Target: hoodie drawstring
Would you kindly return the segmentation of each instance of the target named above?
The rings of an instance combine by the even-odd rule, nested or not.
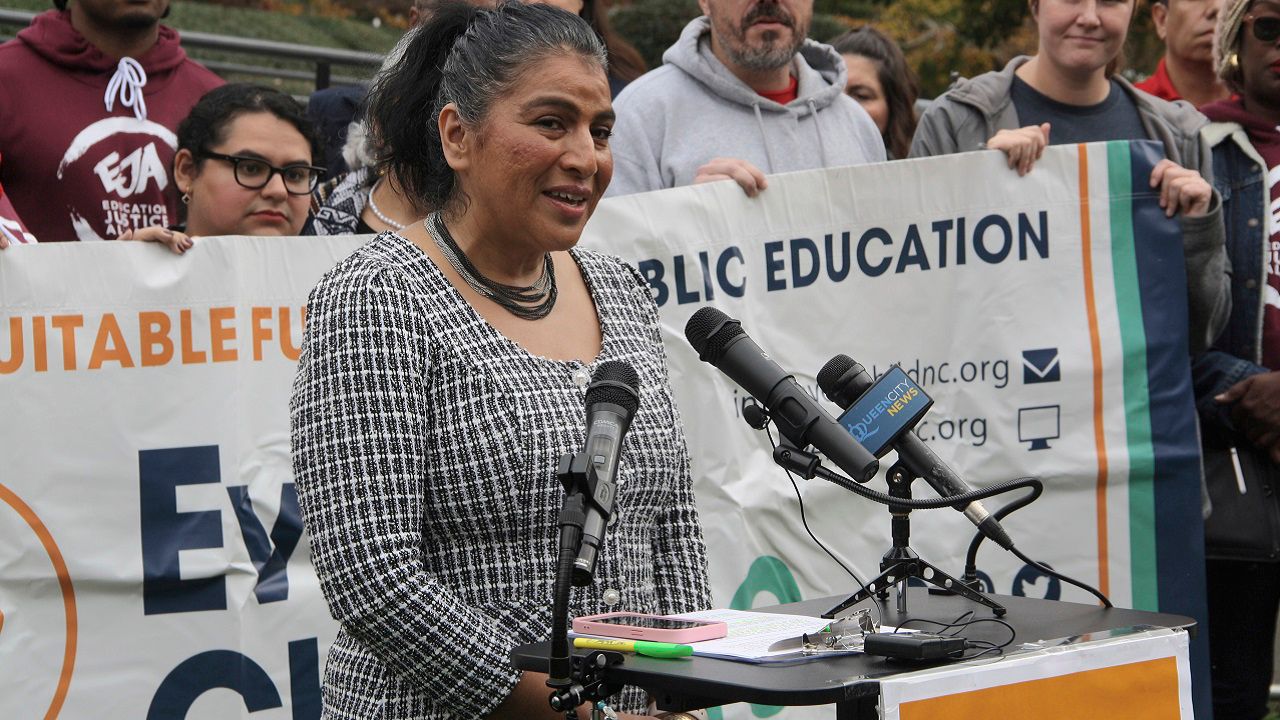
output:
[[[753,103],[754,112],[763,141],[766,156],[769,166],[766,170],[766,174],[770,174],[774,172],[775,164],[770,148],[769,139],[766,132],[759,103]]]
[[[124,57],[120,59],[116,70],[107,87],[104,97],[105,108],[108,112],[112,112],[117,94],[123,107],[131,108],[138,120],[147,120],[147,112],[145,99],[142,91],[147,82],[147,76],[141,65],[134,58]]]
[[[813,118],[823,165],[823,169],[827,167],[827,160],[828,156],[825,147],[824,139],[819,120],[817,117],[817,108],[815,100],[811,98],[806,101],[811,111],[811,117]]]

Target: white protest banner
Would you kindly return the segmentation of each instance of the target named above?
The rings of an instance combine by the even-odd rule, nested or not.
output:
[[[816,374],[834,354],[848,354],[876,376],[897,362],[936,402],[915,431],[974,488],[1033,474],[1047,484],[1042,499],[1003,521],[1021,551],[1105,592],[1117,605],[1204,617],[1198,449],[1188,375],[1185,277],[1179,229],[1160,209],[1146,182],[1160,148],[1144,142],[1051,147],[1030,175],[1020,179],[997,153],[980,153],[775,176],[756,199],[728,181],[618,198],[600,204],[582,244],[619,255],[637,265],[654,289],[661,313],[675,391],[687,431],[708,544],[716,603],[739,609],[855,591],[858,585],[806,535],[793,485],[771,459],[771,440],[742,421],[743,391],[696,355],[684,338],[685,322],[708,303],[739,320],[748,334],[817,399]],[[808,525],[833,553],[868,581],[891,545],[888,509],[815,479],[801,485]],[[999,593],[1092,602],[1091,595],[1044,575],[988,541],[977,558],[983,585]],[[947,509],[912,512],[911,546],[926,560],[959,577],[973,528],[960,513]],[[994,511],[1017,495],[984,501]],[[765,718],[778,709],[755,706],[750,713]],[[934,495],[923,482],[916,482],[916,496]]]
[[[587,243],[631,258],[651,280],[662,308],[676,392],[689,434],[717,604],[739,608],[854,591],[853,581],[808,540],[790,483],[769,459],[767,439],[740,421],[741,392],[694,355],[681,336],[685,318],[710,301],[741,320],[750,334],[817,396],[813,375],[835,353],[846,353],[878,372],[898,361],[937,401],[918,433],[976,487],[1032,472],[1045,477],[1045,497],[1004,521],[1022,550],[1110,593],[1116,604],[1190,614],[1200,603],[1199,496],[1185,359],[1185,302],[1176,226],[1162,221],[1144,184],[1153,149],[1121,144],[1051,149],[1029,178],[1019,180],[994,156],[953,157],[775,177],[760,198],[749,201],[735,185],[707,185],[606,201],[590,224]],[[323,658],[336,630],[316,586],[291,487],[287,406],[309,290],[324,271],[359,245],[362,238],[239,238],[205,241],[180,259],[155,246],[110,243],[23,246],[0,255],[0,459],[0,595],[0,717],[316,718]],[[832,485],[803,484],[810,526],[836,554],[869,578],[889,544],[889,513]],[[913,512],[912,546],[929,561],[956,575],[973,528],[951,509]],[[1084,594],[1039,575],[988,544],[978,562],[997,592],[1082,599]],[[746,706],[722,713],[767,717],[778,709]]]
[[[301,527],[289,458],[288,399],[302,337],[307,293],[323,273],[362,242],[362,238],[207,238],[180,259],[157,245],[58,243],[12,248],[0,260],[0,400],[6,423],[0,439],[0,602],[0,717],[318,719],[321,665],[337,629],[318,590]]]

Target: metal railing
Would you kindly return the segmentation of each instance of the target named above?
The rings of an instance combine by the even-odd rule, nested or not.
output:
[[[189,31],[180,31],[182,46],[226,53],[299,61],[313,66],[315,72],[247,63],[199,58],[200,63],[220,74],[233,73],[301,81],[314,81],[314,89],[322,89],[334,84],[357,84],[365,81],[382,63],[384,55],[377,53],[339,49]],[[37,13],[5,9],[0,9],[0,27],[26,27]],[[334,65],[366,71],[356,75],[333,75]],[[9,39],[9,34],[0,35],[0,41]]]

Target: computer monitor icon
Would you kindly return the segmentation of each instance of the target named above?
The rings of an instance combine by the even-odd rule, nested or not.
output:
[[[1056,405],[1019,408],[1018,424],[1019,442],[1030,442],[1029,451],[1041,450],[1050,448],[1048,441],[1060,437],[1060,406]]]

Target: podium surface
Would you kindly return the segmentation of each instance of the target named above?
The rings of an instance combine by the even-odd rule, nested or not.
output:
[[[836,704],[838,720],[875,718],[880,679],[929,667],[963,665],[964,661],[908,664],[890,661],[882,657],[856,654],[784,663],[755,664],[703,657],[668,660],[627,654],[623,665],[612,672],[619,683],[641,687],[651,694],[663,710],[687,710],[739,702],[790,706]],[[1193,629],[1195,621],[1183,616],[1014,596],[993,596],[1009,610],[1003,619],[1016,633],[1004,653],[1013,656],[1024,644],[1036,644],[1039,648],[1076,643],[1153,627]],[[994,617],[989,609],[955,595],[933,595],[924,587],[908,588],[906,616],[898,616],[892,594],[887,602],[878,603],[883,626],[897,626],[910,619],[951,623],[972,610],[969,620]],[[512,651],[513,663],[522,670],[547,672],[548,642],[519,646]],[[757,611],[818,616],[843,598],[839,596],[761,608]],[[1002,644],[1010,638],[1008,628],[983,621],[960,631],[965,638]],[[912,629],[930,630],[927,623],[910,623]],[[869,607],[873,602],[865,601],[854,607]]]

